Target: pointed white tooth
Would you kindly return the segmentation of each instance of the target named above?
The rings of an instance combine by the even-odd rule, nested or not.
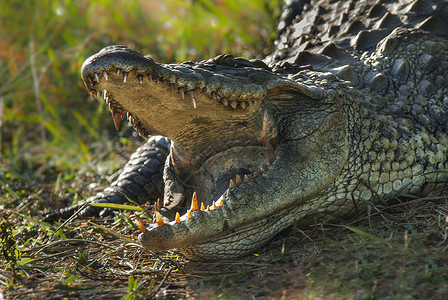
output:
[[[238,173],[236,176],[236,180],[235,181],[236,185],[238,185],[242,183],[243,182],[241,177]]]
[[[123,72],[123,82],[126,83],[127,79],[128,72],[127,74],[127,72]]]
[[[234,188],[235,187],[235,183],[232,178],[231,180],[230,178],[229,183],[229,188]]]
[[[106,71],[103,71],[103,75],[106,80],[108,80],[108,76]]]
[[[178,89],[179,92],[183,100],[184,98],[185,100],[185,89],[182,87]]]
[[[94,73],[95,78],[97,82],[101,81],[99,80],[99,76],[98,73]]]
[[[139,75],[137,77],[139,81],[140,84],[143,84],[142,77],[143,76]]]
[[[121,71],[119,68],[117,71],[117,75],[119,75]]]
[[[192,103],[194,108],[196,109],[197,107],[195,99],[194,92],[193,90],[189,91],[188,91],[185,93],[188,98],[189,98]]]

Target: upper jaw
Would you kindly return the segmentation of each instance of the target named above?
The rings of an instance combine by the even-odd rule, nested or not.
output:
[[[87,59],[81,69],[82,78],[88,90],[94,95],[101,90],[106,90],[105,97],[110,108],[116,128],[120,126],[120,121],[127,116],[131,123],[142,136],[155,135],[163,135],[173,140],[179,159],[192,162],[195,169],[209,156],[237,145],[253,145],[258,143],[263,117],[263,101],[272,87],[291,83],[267,70],[258,62],[253,62],[224,55],[197,63],[188,62],[176,65],[167,65],[159,64],[135,51],[122,46],[109,46]]]
[[[108,81],[112,74],[120,75],[119,79],[125,83],[135,85],[139,83],[143,86],[146,81],[159,83],[165,88],[177,93],[183,98],[190,100],[192,108],[197,108],[195,93],[201,93],[230,109],[244,109],[253,105],[255,100],[264,98],[270,81],[272,81],[272,73],[259,66],[261,62],[253,63],[239,58],[235,59],[230,55],[222,55],[215,58],[197,63],[186,62],[181,64],[159,64],[153,61],[150,57],[142,55],[136,51],[122,46],[108,46],[86,60],[82,65],[81,74],[87,89],[94,93],[106,87],[99,85],[104,81]],[[251,76],[255,71],[257,76]]]

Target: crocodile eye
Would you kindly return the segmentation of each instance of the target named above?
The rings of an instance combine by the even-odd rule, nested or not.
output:
[[[216,58],[216,62],[219,64],[224,64],[230,66],[235,66],[236,64],[236,62],[233,56],[229,54],[223,54]]]
[[[233,67],[233,65],[234,67],[236,63],[234,58],[232,56],[229,56],[225,57],[223,62],[228,65]]]

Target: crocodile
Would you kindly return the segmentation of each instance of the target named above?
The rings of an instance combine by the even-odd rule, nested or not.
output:
[[[309,1],[285,0],[273,52],[263,60],[238,58],[226,53],[204,61],[163,64],[124,46],[109,46],[84,61],[81,74],[86,87],[94,97],[102,90],[116,128],[125,117],[142,137],[149,139],[131,157],[118,179],[102,192],[86,201],[124,203],[128,198],[140,203],[150,201],[155,207],[154,222],[144,226],[138,239],[144,247],[154,251],[178,249],[191,259],[217,259],[237,257],[250,253],[268,243],[276,234],[295,223],[304,226],[318,222],[349,218],[369,205],[384,204],[399,193],[423,195],[446,188],[448,163],[448,5],[446,1],[409,0],[391,1],[380,0],[352,1],[313,0]],[[111,213],[109,209],[89,207],[81,211],[80,216]],[[79,206],[48,215],[47,220],[69,217]]]

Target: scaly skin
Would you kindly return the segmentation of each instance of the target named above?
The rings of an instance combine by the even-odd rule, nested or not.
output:
[[[293,223],[308,224],[321,219],[341,219],[381,198],[386,200],[398,192],[422,195],[446,187],[447,175],[443,172],[433,172],[447,169],[448,127],[448,47],[446,30],[448,5],[443,1],[401,1],[384,4],[368,1],[331,2],[322,0],[303,5],[305,1],[294,1],[287,6],[280,25],[276,51],[264,61],[251,61],[224,55],[205,61],[169,65],[159,64],[133,50],[120,46],[108,46],[85,61],[81,72],[87,88],[94,94],[101,90],[107,90],[107,98],[116,127],[128,111],[130,121],[142,136],[162,135],[172,140],[171,149],[164,168],[164,206],[160,211],[164,224],[151,224],[139,237],[143,246],[154,251],[177,248],[191,258],[202,259],[230,258],[248,253],[268,242],[274,235]],[[194,191],[207,210],[189,209]],[[180,220],[175,221],[175,212],[180,212]]]

